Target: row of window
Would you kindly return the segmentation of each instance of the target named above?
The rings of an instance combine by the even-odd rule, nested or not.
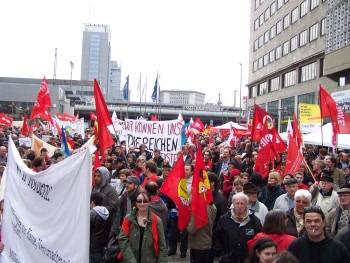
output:
[[[318,38],[319,27],[320,27],[320,33],[321,38],[325,34],[326,26],[325,27],[326,18],[321,20],[320,25],[316,22],[314,25],[310,26],[309,30],[307,29],[299,33],[299,35],[294,36],[289,40],[285,41],[282,45],[280,45],[273,49],[268,53],[253,62],[253,66],[252,71],[254,72],[281,58],[282,57],[287,55],[295,50],[299,47],[305,46],[308,42],[312,42]],[[299,41],[298,39],[299,36]]]
[[[260,15],[254,22],[254,31],[255,31],[266,21],[273,15],[275,14],[275,12],[281,8],[283,4],[283,0],[279,0],[275,1],[262,13]],[[300,5],[300,18],[304,17],[308,12],[309,8],[308,7],[310,6],[310,12],[314,9],[320,4],[320,0],[311,0],[309,6],[308,3],[309,0],[304,0]],[[289,13],[288,16],[283,19],[284,25],[283,24],[284,29],[288,27],[290,22],[293,24],[294,23],[298,20],[299,14],[299,6],[298,6],[292,10],[291,15]],[[261,4],[261,0],[256,0],[256,5],[259,1]],[[290,0],[284,0],[284,3],[288,2]],[[323,3],[327,0],[322,0]],[[282,23],[282,19],[280,22]]]
[[[293,70],[283,74],[282,77],[278,76],[267,81],[261,83],[256,86],[249,88],[249,98],[251,98],[262,95],[272,92],[276,91],[282,88],[287,88],[294,85],[298,83],[302,83],[316,78],[317,70],[316,71],[317,63],[313,61],[312,63],[302,66],[298,69],[299,71],[298,80],[297,82],[297,69]]]

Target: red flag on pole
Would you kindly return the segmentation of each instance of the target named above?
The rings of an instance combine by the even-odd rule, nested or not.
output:
[[[30,118],[31,121],[35,118],[42,118],[52,123],[53,123],[51,116],[47,110],[47,108],[51,107],[51,101],[46,78],[44,77],[42,83],[35,102],[34,105]]]
[[[212,192],[210,188],[210,184],[204,163],[201,148],[197,146],[195,166],[194,171],[192,185],[192,194],[191,213],[194,214],[194,219],[196,230],[202,227],[208,223],[208,216],[206,207],[210,204],[213,200]]]
[[[268,130],[268,125],[266,121],[263,123],[262,136],[260,142],[257,158],[256,163],[254,169],[255,172],[259,172],[263,178],[267,177],[269,172],[269,164],[271,157],[271,144],[270,136]]]
[[[104,151],[115,143],[107,127],[108,126],[112,124],[111,118],[110,116],[103,96],[98,83],[96,79],[94,79],[94,94],[96,106],[96,113],[98,121],[98,136],[100,151],[102,157],[102,161],[103,163],[105,158]]]
[[[6,125],[6,126],[10,127],[13,121],[14,120],[5,114],[4,113],[0,113],[0,124]]]
[[[295,141],[291,138],[290,137],[289,142],[288,152],[285,170],[285,174],[287,174],[289,173],[294,175],[299,169],[301,164],[303,160],[303,156],[300,151],[300,149],[297,145]]]
[[[97,116],[91,111],[90,112],[90,120],[92,120],[96,121],[97,120]]]
[[[161,188],[160,191],[168,196],[177,205],[178,211],[178,229],[182,231],[186,228],[190,219],[190,213],[188,205],[188,197],[185,172],[184,165],[183,154],[178,159],[167,179],[166,179]]]
[[[28,137],[29,129],[26,116],[26,113],[24,113],[23,118],[22,133],[23,136]]]
[[[64,119],[63,115],[59,114],[60,113],[56,113],[56,116],[58,120],[63,121],[64,121]]]
[[[320,84],[320,102],[321,118],[330,117],[331,119],[334,134],[350,134],[350,118],[344,111],[334,100]]]
[[[68,121],[72,122],[77,120],[75,116],[65,113],[64,112],[63,119],[64,121]]]
[[[303,144],[302,135],[300,131],[298,126],[298,122],[295,112],[294,113],[293,130],[293,139],[294,139],[296,144],[299,149],[300,149],[300,148]]]
[[[200,119],[198,118],[197,117],[191,126],[191,128],[192,128],[199,132],[203,132],[204,130],[204,125]]]
[[[42,103],[44,108],[46,109],[50,107],[52,105],[50,96],[48,87],[48,83],[45,76],[44,77],[42,81],[42,84],[41,84],[37,99],[37,101],[40,96],[40,100]]]
[[[271,115],[267,112],[257,105],[255,103],[254,108],[254,115],[252,127],[251,139],[254,140],[258,140],[258,141],[262,138],[263,134],[262,136],[263,123],[265,122],[265,119],[271,127],[272,129],[273,127],[273,119]],[[270,127],[267,128],[270,129]]]

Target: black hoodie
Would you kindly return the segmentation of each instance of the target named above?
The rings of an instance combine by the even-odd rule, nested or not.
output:
[[[300,263],[346,263],[350,262],[350,256],[348,252],[343,244],[337,240],[333,239],[328,233],[325,234],[325,238],[319,242],[315,242],[311,241],[306,233],[302,236],[295,240],[289,245],[288,250],[296,256]]]

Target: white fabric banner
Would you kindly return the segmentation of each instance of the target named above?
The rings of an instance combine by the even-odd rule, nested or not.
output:
[[[113,124],[108,126],[109,131],[113,134],[115,134],[119,137],[119,141],[125,141],[126,139],[126,137],[124,125],[124,121],[123,121],[119,119],[118,118],[115,111],[114,111],[111,119]]]
[[[137,149],[141,144],[145,144],[147,146],[147,150],[153,154],[153,150],[157,149],[160,150],[162,156],[166,161],[167,159],[172,166],[176,160],[177,156],[177,152],[181,150],[181,130],[183,125],[179,120],[163,121],[142,121],[130,119],[125,119],[126,145],[128,152],[129,146],[134,145]]]
[[[73,122],[65,121],[61,121],[58,119],[53,117],[53,120],[57,122],[57,123],[60,128],[63,126],[63,128],[66,128],[66,131],[72,136],[74,136],[75,133],[83,135],[82,136],[82,138],[83,140],[85,135],[84,118],[81,118]],[[55,136],[56,134],[57,136],[57,131],[55,126],[51,126],[51,130]]]
[[[6,263],[19,262],[57,262],[74,263],[89,262],[89,226],[90,222],[89,209],[92,162],[89,150],[75,154],[40,173],[35,173],[26,166],[21,159],[12,140],[10,140],[7,166],[4,175],[6,179],[5,198],[2,232],[2,237],[5,247],[0,256],[0,262]]]

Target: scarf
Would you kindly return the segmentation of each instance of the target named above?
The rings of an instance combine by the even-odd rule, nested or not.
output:
[[[303,214],[299,214],[294,207],[293,212],[294,210],[294,214],[296,221],[296,226],[298,235],[299,237],[299,234],[304,227]]]

